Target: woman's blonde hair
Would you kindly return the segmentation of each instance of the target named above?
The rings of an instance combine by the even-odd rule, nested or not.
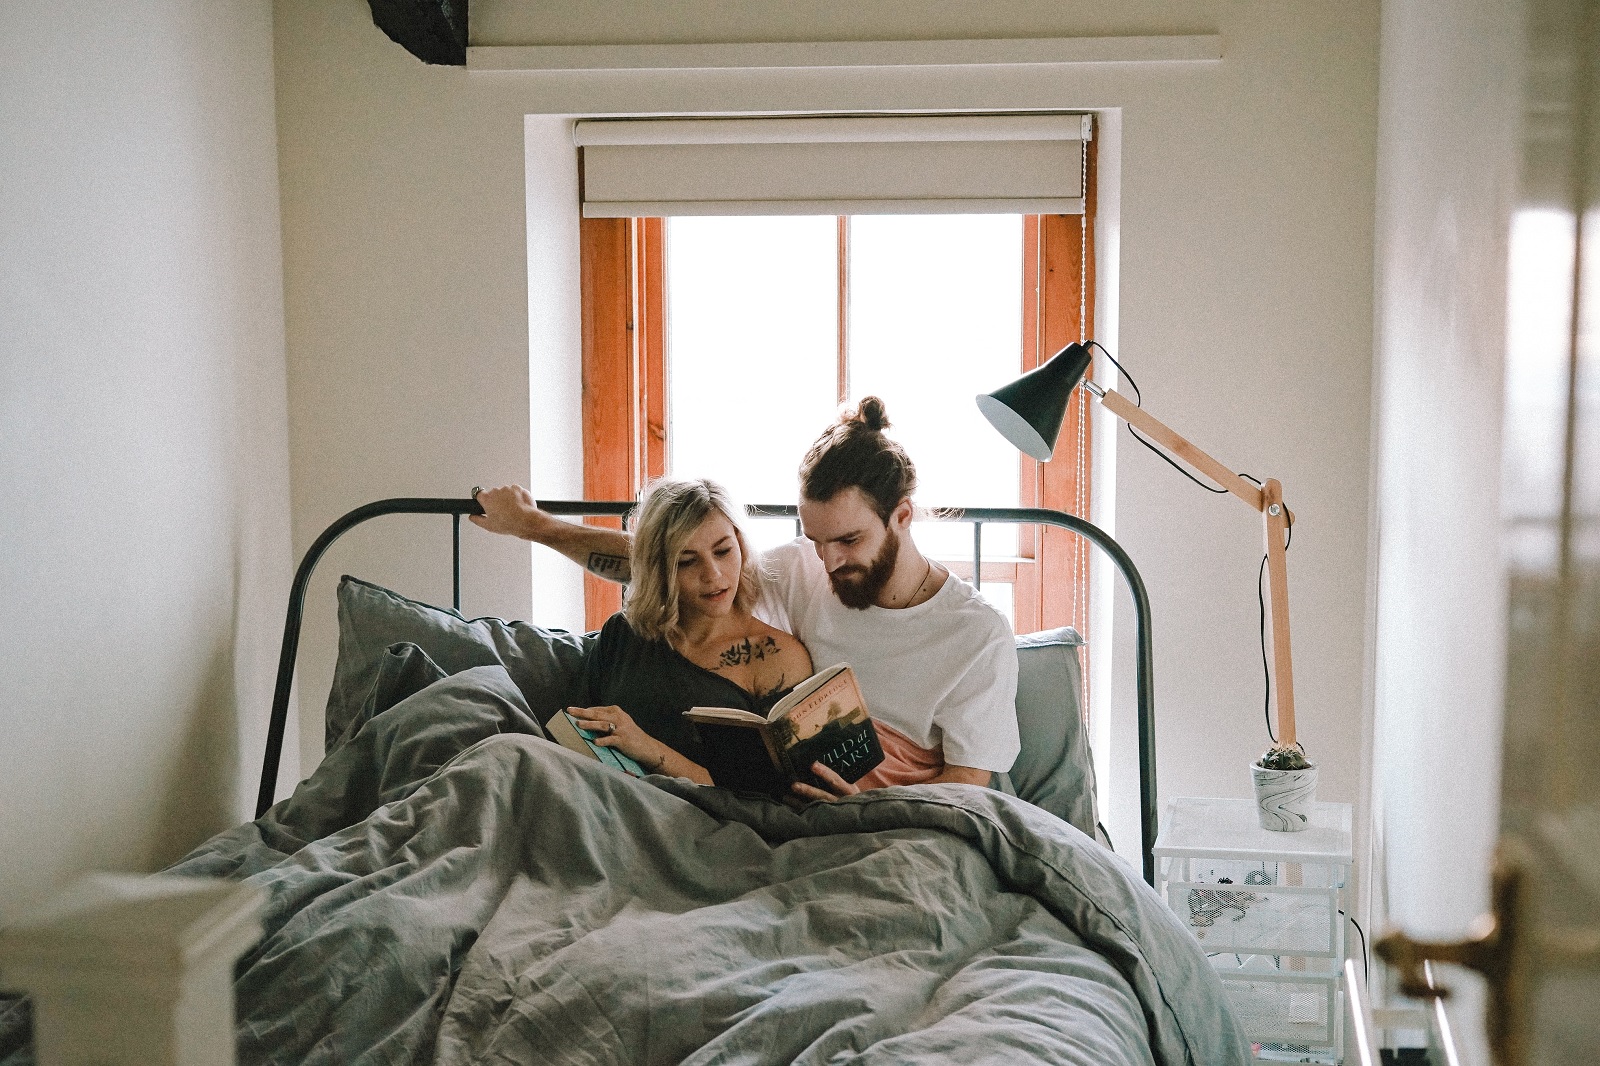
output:
[[[674,641],[681,637],[677,557],[688,539],[711,514],[719,514],[731,523],[743,563],[734,602],[735,609],[750,611],[759,596],[759,572],[741,524],[742,511],[722,485],[706,479],[666,479],[650,484],[633,512],[630,585],[623,612],[632,629],[643,638]]]

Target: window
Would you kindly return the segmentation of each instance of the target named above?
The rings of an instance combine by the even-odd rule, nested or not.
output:
[[[1041,506],[1087,515],[1090,484],[1086,405],[1075,400],[1051,464],[1019,456],[982,419],[971,400],[1087,334],[1082,324],[1092,320],[1092,150],[1083,156],[1085,214],[688,214],[665,218],[584,217],[583,224],[585,492],[592,499],[630,499],[650,478],[667,473],[714,477],[752,504],[792,502],[799,458],[845,399],[883,395],[897,436],[917,463],[924,505]],[[986,525],[983,538],[983,586],[986,596],[1011,614],[1018,632],[1065,624],[1087,626],[1088,554],[1079,539],[1063,531]],[[963,577],[972,577],[972,537],[965,524],[918,523],[917,543]],[[587,624],[597,626],[620,605],[620,589],[588,577]],[[752,522],[758,546],[794,537],[791,521]]]

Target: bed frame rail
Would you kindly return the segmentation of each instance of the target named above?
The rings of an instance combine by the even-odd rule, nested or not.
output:
[[[982,528],[985,523],[1050,525],[1071,530],[1108,554],[1131,594],[1135,610],[1136,646],[1135,678],[1138,731],[1142,860],[1144,880],[1154,887],[1156,875],[1153,852],[1158,816],[1156,780],[1151,612],[1147,592],[1138,570],[1121,546],[1099,527],[1066,512],[1040,508],[946,508],[929,514],[935,520],[969,522],[973,528],[973,583],[981,587]],[[355,526],[380,516],[395,514],[449,514],[452,522],[452,607],[461,610],[460,557],[461,516],[484,513],[475,499],[391,498],[359,506],[332,523],[308,549],[297,570],[291,588],[255,816],[261,817],[274,801],[289,701],[295,672],[307,588],[314,568],[335,540]],[[635,505],[630,502],[538,501],[538,507],[556,516],[625,518]],[[746,508],[751,517],[799,519],[796,505],[757,505]]]

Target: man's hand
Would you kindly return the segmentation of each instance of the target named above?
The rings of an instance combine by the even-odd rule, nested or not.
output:
[[[827,790],[797,781],[793,783],[792,790],[798,796],[807,800],[831,802],[835,799],[859,794],[862,790],[854,784],[844,781],[837,773],[820,762],[813,762],[811,769],[812,773],[822,780]]]
[[[539,534],[548,524],[559,520],[539,509],[530,493],[521,486],[513,485],[484,489],[478,492],[475,498],[484,509],[484,515],[469,515],[469,520],[480,527],[494,533],[514,536],[524,539],[541,541]]]
[[[514,536],[550,547],[597,576],[619,583],[626,583],[631,575],[630,557],[631,543],[629,535],[623,531],[565,521],[539,508],[530,493],[522,487],[513,485],[479,490],[475,497],[484,510],[484,515],[468,515],[473,523],[489,532]]]

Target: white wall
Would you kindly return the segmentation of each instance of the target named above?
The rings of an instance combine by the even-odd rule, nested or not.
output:
[[[1378,186],[1375,518],[1374,711],[1372,767],[1374,926],[1398,924],[1416,936],[1459,937],[1488,903],[1489,861],[1496,832],[1504,669],[1506,584],[1501,547],[1501,435],[1505,356],[1507,236],[1517,181],[1520,5],[1491,0],[1403,0],[1386,6],[1383,24]],[[1462,1036],[1475,1042],[1482,1034],[1474,1024]]]
[[[579,254],[578,175],[573,155],[571,118],[567,116],[528,115],[524,121],[526,184],[529,353],[530,454],[533,460],[526,485],[537,499],[583,499],[582,438],[576,430],[581,404],[581,299]],[[532,551],[533,618],[543,624],[582,629],[584,619],[583,576],[568,560],[551,551]]]
[[[1488,878],[1457,875],[1463,865],[1485,872],[1495,830],[1503,675],[1505,572],[1500,546],[1501,427],[1504,386],[1507,237],[1516,181],[1517,41],[1514,6],[1488,0],[1409,0],[1387,10],[1384,25],[1378,228],[1377,579],[1374,789],[1386,863],[1390,917],[1423,933],[1452,934],[1487,905]],[[1473,166],[1462,166],[1462,145],[1471,142]]]
[[[474,484],[531,483],[536,490],[581,493],[581,463],[574,439],[578,342],[576,221],[576,178],[575,167],[552,153],[543,188],[525,184],[524,114],[509,86],[485,86],[457,68],[425,67],[375,29],[365,3],[282,0],[275,6],[295,548],[298,555],[335,518],[361,503],[388,496],[466,496]],[[336,643],[332,591],[340,573],[352,573],[434,603],[450,604],[449,519],[387,518],[349,533],[323,560],[309,595],[301,665],[306,770],[321,756],[322,714]],[[563,622],[531,604],[529,546],[485,534],[463,521],[463,608],[467,613]],[[541,367],[566,366],[530,391],[530,318]],[[529,287],[529,218],[550,222],[535,234],[540,273]],[[532,477],[530,440],[556,452]],[[571,146],[561,123],[531,133]],[[575,485],[561,470],[578,461]]]
[[[147,870],[171,861],[210,833],[249,816],[255,778],[238,772],[241,754],[262,744],[288,566],[288,484],[279,230],[270,15],[267,4],[171,0],[131,5],[86,2],[7,5],[0,45],[0,514],[0,678],[0,920],[87,868]]]
[[[536,194],[521,187],[523,115],[856,108],[1113,108],[1121,114],[1119,350],[1139,379],[1151,410],[1235,468],[1281,479],[1299,520],[1290,561],[1301,735],[1323,765],[1323,798],[1360,802],[1366,590],[1377,10],[1376,2],[1055,3],[703,6],[621,1],[575,5],[479,1],[473,8],[474,44],[497,44],[1221,32],[1227,53],[1220,64],[916,70],[681,73],[667,77],[491,74],[425,68],[372,29],[361,4],[279,0],[278,13],[297,546],[342,509],[384,491],[455,491],[489,478],[527,476],[523,385],[528,316],[557,308],[528,291],[520,244]],[[1162,787],[1170,795],[1247,795],[1246,763],[1265,746],[1254,581],[1260,556],[1259,518],[1231,500],[1204,495],[1124,437],[1116,460],[1117,528],[1154,595]],[[1119,627],[1112,832],[1125,847],[1136,844],[1129,648]],[[361,569],[431,581],[438,556],[394,542],[359,549]],[[576,401],[570,376],[557,383],[540,432],[575,425]],[[499,553],[487,579],[507,587],[526,569],[514,546],[475,549]],[[578,359],[576,331],[562,326],[568,360]],[[550,139],[556,169],[571,150]],[[549,295],[570,300],[570,279]]]
[[[472,8],[471,43],[475,45],[553,45],[795,41],[872,41],[1092,36],[1213,32],[1228,13],[1244,18],[1265,5],[1209,0],[1175,3],[1170,0],[1012,0],[981,4],[933,0],[905,0],[892,4],[840,4],[827,0],[795,0],[783,3],[672,4],[653,0],[479,0]]]

